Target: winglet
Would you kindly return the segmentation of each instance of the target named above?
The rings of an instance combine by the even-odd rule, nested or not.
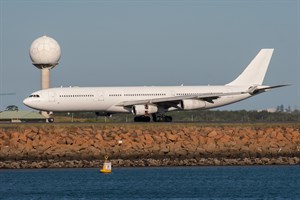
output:
[[[274,49],[261,49],[260,51],[247,67],[235,80],[227,84],[228,85],[262,85],[264,78],[270,62]]]

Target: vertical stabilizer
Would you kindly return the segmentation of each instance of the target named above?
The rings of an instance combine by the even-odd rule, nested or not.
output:
[[[227,84],[228,85],[262,85],[265,75],[271,59],[274,49],[261,49],[260,51],[247,67],[235,80]]]

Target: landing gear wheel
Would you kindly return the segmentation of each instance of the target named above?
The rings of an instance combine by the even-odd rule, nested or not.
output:
[[[172,117],[170,116],[165,116],[164,119],[165,122],[172,122]]]
[[[172,122],[172,117],[171,116],[167,116],[160,114],[162,115],[158,115],[154,114],[152,116],[153,122]]]
[[[52,123],[54,122],[54,118],[49,118],[48,117],[47,122]]]
[[[151,120],[152,119],[148,116],[136,116],[138,117],[134,117],[134,122],[150,122]]]
[[[152,114],[152,118],[153,122],[159,122],[159,116],[158,118],[156,114]]]

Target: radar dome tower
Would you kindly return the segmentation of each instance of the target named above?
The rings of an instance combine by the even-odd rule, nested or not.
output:
[[[50,69],[54,68],[58,63],[59,60],[61,56],[61,50],[59,45],[56,40],[50,37],[46,36],[42,36],[33,41],[31,45],[29,54],[32,61],[32,64],[39,69],[41,69],[41,89],[46,89],[50,87]]]

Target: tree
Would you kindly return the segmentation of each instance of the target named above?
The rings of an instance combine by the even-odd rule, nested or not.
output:
[[[19,111],[18,106],[14,105],[10,105],[8,106],[7,106],[5,110],[8,111],[18,111],[18,109]]]

